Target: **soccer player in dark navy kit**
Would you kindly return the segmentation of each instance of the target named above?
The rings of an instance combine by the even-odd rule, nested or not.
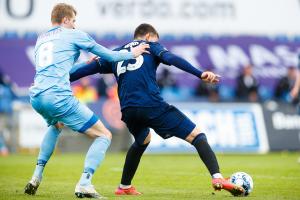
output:
[[[212,177],[212,185],[215,190],[225,189],[235,195],[240,195],[244,192],[243,188],[229,182],[222,177],[216,157],[207,141],[205,134],[188,118],[180,111],[175,107],[165,102],[160,95],[160,90],[156,81],[156,70],[160,63],[172,65],[198,77],[203,81],[211,83],[219,83],[219,76],[209,71],[203,72],[194,67],[187,61],[173,54],[157,42],[159,38],[157,31],[149,24],[141,24],[136,29],[134,35],[134,41],[116,49],[119,51],[129,51],[129,49],[141,43],[148,43],[150,46],[150,54],[144,54],[134,59],[118,62],[108,62],[102,59],[95,60],[86,65],[75,68],[70,74],[71,82],[85,76],[98,73],[102,74],[113,73],[118,83],[118,93],[121,105],[122,119],[126,124],[130,132],[134,136],[135,141],[130,148],[127,153],[122,176],[121,183],[114,193],[117,195],[137,195],[142,194],[130,185],[139,164],[142,155],[150,142],[151,136],[149,128],[151,128],[159,135],[163,138],[168,138],[174,136],[185,140],[194,146],[197,150],[200,157],[209,171]]]

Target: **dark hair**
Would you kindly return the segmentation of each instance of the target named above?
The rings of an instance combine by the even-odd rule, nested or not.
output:
[[[144,24],[140,24],[135,30],[134,34],[134,38],[142,37],[149,33],[155,35],[159,38],[159,34],[158,33],[153,26],[149,24],[143,23]]]
[[[54,23],[62,23],[63,18],[66,17],[70,18],[74,15],[76,16],[77,13],[75,9],[72,5],[69,5],[64,3],[60,3],[56,5],[55,5],[52,11],[51,16],[51,22]]]

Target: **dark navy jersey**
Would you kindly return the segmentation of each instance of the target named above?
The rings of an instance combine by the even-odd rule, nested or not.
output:
[[[160,90],[157,84],[156,79],[156,71],[159,64],[162,63],[168,64],[161,59],[161,56],[168,50],[161,45],[162,44],[152,42],[148,42],[150,46],[150,54],[145,53],[134,59],[118,62],[108,62],[104,60],[99,60],[100,65],[99,70],[100,74],[111,73],[115,75],[118,85],[118,93],[122,110],[126,107],[153,107],[158,106],[164,101],[160,95]],[[130,48],[139,45],[142,41],[134,41],[116,49],[116,50],[121,51],[129,51]]]
[[[150,54],[145,53],[134,59],[117,62],[109,62],[102,59],[90,63],[83,66],[78,65],[74,67],[70,74],[70,80],[74,81],[82,77],[97,73],[104,74],[112,73],[115,75],[118,85],[118,93],[121,105],[121,109],[128,107],[153,107],[160,106],[164,101],[160,95],[160,90],[156,81],[156,71],[159,64],[162,63],[169,65],[173,65],[200,78],[202,73],[203,72],[194,67],[188,62],[182,58],[173,54],[170,52],[160,44],[156,42],[147,42],[150,47]],[[145,41],[133,41],[114,50],[118,51],[129,51],[131,47],[134,47]]]

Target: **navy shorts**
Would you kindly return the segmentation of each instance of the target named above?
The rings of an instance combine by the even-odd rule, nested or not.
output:
[[[165,103],[160,106],[156,107],[128,107],[122,110],[122,119],[126,124],[129,130],[139,144],[143,144],[144,141],[148,135],[149,132],[149,128],[151,128],[160,136],[165,139],[174,136],[179,138],[184,139],[189,135],[196,126],[190,119],[175,107],[171,105]]]

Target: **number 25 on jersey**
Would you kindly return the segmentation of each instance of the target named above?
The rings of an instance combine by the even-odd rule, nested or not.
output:
[[[129,63],[126,65],[122,66],[124,62],[125,61],[121,61],[117,63],[117,76],[120,76],[120,74],[125,73],[128,69],[128,71],[132,71],[137,69],[141,67],[144,61],[144,59],[142,55],[139,56],[133,60],[137,61],[133,64]],[[128,50],[124,49],[122,50],[119,51],[121,52],[128,52]]]

